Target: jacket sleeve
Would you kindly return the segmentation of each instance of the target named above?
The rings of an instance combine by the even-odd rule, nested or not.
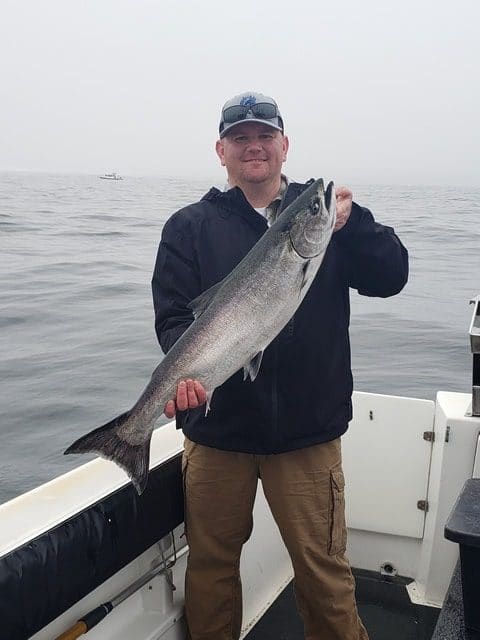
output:
[[[404,287],[408,278],[408,252],[395,233],[393,228],[376,223],[369,210],[353,203],[350,216],[345,226],[335,233],[333,237],[342,250],[346,273],[346,279],[349,286],[358,290],[360,294],[368,296],[388,297],[396,294]]]
[[[152,281],[152,288],[155,317],[155,330],[162,350],[166,353],[179,338],[193,321],[192,310],[186,305],[200,294],[199,277],[196,262],[194,244],[194,239],[190,222],[179,212],[171,217],[164,226],[158,250]]]

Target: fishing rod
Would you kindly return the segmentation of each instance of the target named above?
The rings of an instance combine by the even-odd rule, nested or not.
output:
[[[163,551],[160,546],[160,551],[162,558],[160,562],[156,564],[149,570],[124,589],[109,601],[102,604],[89,612],[83,616],[71,627],[60,635],[55,638],[55,640],[75,640],[89,631],[106,617],[112,610],[158,575],[164,574],[173,592],[176,588],[168,572],[176,563],[178,559],[184,555],[188,550],[188,546],[183,547],[177,554],[174,544],[174,549],[173,560],[167,562],[164,556]]]

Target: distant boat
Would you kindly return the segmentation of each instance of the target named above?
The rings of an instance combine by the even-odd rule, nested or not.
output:
[[[123,178],[118,173],[114,172],[107,174],[102,175],[104,176],[99,176],[100,179],[111,180],[122,180]]]

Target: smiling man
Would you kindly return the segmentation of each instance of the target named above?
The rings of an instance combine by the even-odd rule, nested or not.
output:
[[[229,186],[239,186],[247,196],[248,201],[255,207],[263,207],[270,203],[279,192],[281,179],[281,168],[286,159],[289,145],[288,137],[282,134],[283,123],[279,114],[273,118],[269,124],[257,120],[258,116],[253,118],[253,112],[247,112],[247,116],[243,121],[224,124],[220,134],[221,138],[216,142],[216,151],[222,165],[227,168]],[[229,117],[229,113],[238,107],[234,104],[227,103],[223,111],[224,119]],[[256,103],[260,110],[264,106],[275,107],[268,102]],[[238,116],[238,112],[234,112],[233,117]],[[267,116],[272,114],[267,111]]]
[[[241,550],[252,530],[252,511],[259,477],[269,505],[292,560],[297,600],[307,640],[367,640],[367,633],[357,613],[354,582],[346,555],[346,533],[340,437],[346,432],[351,416],[352,380],[348,329],[350,287],[367,296],[386,297],[398,293],[407,281],[409,255],[392,229],[376,222],[370,212],[352,201],[352,191],[344,187],[336,189],[337,217],[334,233],[319,271],[295,315],[264,352],[259,373],[253,382],[245,381],[240,371],[215,390],[207,415],[204,407],[207,397],[200,380],[179,381],[176,396],[165,405],[165,415],[175,417],[185,435],[184,468],[186,534],[189,546],[185,599],[188,628],[191,640],[239,640],[242,620],[242,594],[239,570]],[[175,213],[164,226],[152,282],[157,336],[166,353],[193,321],[188,303],[230,273],[277,217],[309,184],[294,183],[281,172],[290,146],[278,106],[272,98],[252,91],[234,97],[222,107],[216,151],[222,165],[226,168],[228,183],[223,191],[213,188],[199,201]]]

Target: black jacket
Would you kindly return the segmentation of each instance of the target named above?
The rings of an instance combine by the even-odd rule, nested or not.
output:
[[[352,416],[351,403],[352,383],[349,336],[349,286],[363,295],[385,297],[398,293],[406,283],[408,275],[408,254],[392,228],[376,223],[370,212],[354,203],[348,223],[333,235],[320,269],[308,293],[292,319],[265,351],[259,373],[254,382],[243,380],[243,371],[239,371],[214,392],[208,416],[203,407],[182,416],[182,426],[185,434],[193,441],[220,449],[262,454],[279,453],[334,439],[344,433]],[[156,332],[162,348],[166,353],[194,319],[186,304],[226,276],[238,263],[267,229],[266,220],[252,208],[238,187],[222,193],[213,187],[201,200],[175,213],[164,225],[152,282]],[[305,185],[290,183],[282,205],[283,209],[304,189]]]

